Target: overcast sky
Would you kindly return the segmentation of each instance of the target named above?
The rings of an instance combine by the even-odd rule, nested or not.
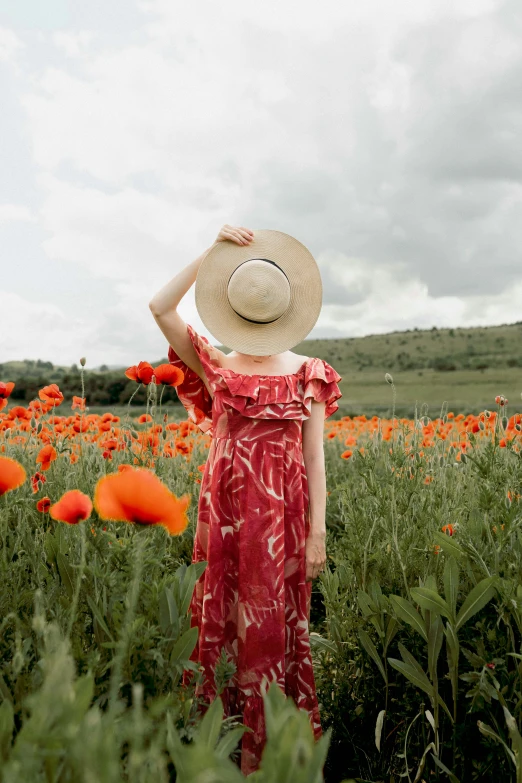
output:
[[[180,2],[171,0],[45,0],[0,0],[0,360],[38,358],[67,365],[86,355],[88,369],[103,363],[129,365],[166,357],[167,345],[149,310],[148,301],[167,281],[212,243],[223,223],[284,231],[298,238],[315,256],[323,278],[323,310],[309,337],[350,337],[405,329],[511,323],[522,320],[522,10],[519,0],[365,0],[361,2],[282,0]],[[193,285],[178,309],[186,321],[217,345],[197,315]]]

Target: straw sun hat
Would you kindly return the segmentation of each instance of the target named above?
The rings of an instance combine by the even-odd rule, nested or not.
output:
[[[222,344],[238,352],[258,356],[271,355],[284,352],[298,344],[309,334],[318,319],[322,305],[322,281],[317,263],[307,248],[290,235],[274,230],[254,230],[254,239],[246,246],[241,246],[229,240],[220,242],[213,246],[203,260],[198,271],[195,288],[196,307],[204,325]]]

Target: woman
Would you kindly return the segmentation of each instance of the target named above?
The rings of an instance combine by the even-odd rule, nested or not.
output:
[[[224,225],[213,245],[158,292],[148,304],[158,325],[169,343],[169,361],[184,371],[186,377],[176,391],[191,420],[212,437],[200,491],[193,560],[209,562],[197,584],[191,601],[192,625],[199,626],[198,643],[191,658],[202,665],[206,681],[195,690],[209,704],[216,695],[213,670],[224,646],[237,671],[222,695],[226,715],[240,715],[248,728],[241,740],[241,770],[246,776],[258,768],[266,737],[262,694],[273,680],[308,714],[316,740],[322,735],[309,642],[309,623],[312,580],[323,570],[326,561],[325,536],[326,489],[323,442],[324,420],[338,409],[340,375],[324,360],[295,354],[287,348],[300,343],[313,328],[322,306],[322,287],[318,267],[306,247],[285,233]],[[175,308],[196,280],[196,306],[204,325],[232,352],[225,354],[183,321]]]

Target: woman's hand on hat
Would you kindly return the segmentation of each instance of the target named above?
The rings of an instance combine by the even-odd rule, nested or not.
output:
[[[252,241],[254,237],[254,232],[243,227],[233,227],[227,224],[225,224],[221,229],[214,243],[214,245],[220,242],[227,241],[233,241],[240,245],[248,245],[250,241]]]

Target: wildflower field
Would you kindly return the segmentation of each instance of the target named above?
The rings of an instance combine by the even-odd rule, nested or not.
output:
[[[210,440],[191,420],[172,421],[162,408],[160,387],[175,386],[182,380],[179,370],[166,364],[149,370],[144,362],[124,373],[147,391],[147,412],[140,416],[89,413],[84,391],[66,402],[57,384],[49,384],[25,407],[9,401],[15,383],[0,381],[0,781],[5,782],[228,781],[244,780],[236,763],[243,729],[237,716],[224,718],[220,698],[207,709],[193,694],[201,672],[189,659],[197,638],[197,628],[190,628],[189,602],[204,565],[191,563],[199,487]],[[324,422],[327,482],[327,569],[314,581],[310,627],[316,683],[324,734],[315,745],[307,716],[272,686],[265,697],[268,740],[260,770],[250,777],[254,781],[338,782],[522,781],[522,415],[508,413],[509,401],[499,394],[480,415],[455,415],[442,404],[440,416],[391,417],[341,416]],[[220,693],[234,670],[224,655],[214,671]],[[183,669],[193,669],[192,685],[181,687]],[[395,400],[392,376],[385,374]]]

